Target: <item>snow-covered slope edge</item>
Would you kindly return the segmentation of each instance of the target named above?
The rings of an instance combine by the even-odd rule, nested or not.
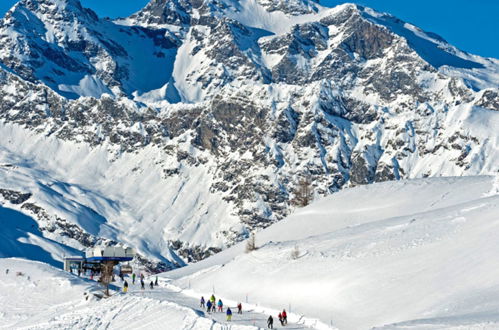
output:
[[[380,183],[345,190],[303,209],[257,235],[258,250],[244,254],[244,244],[238,245],[204,261],[163,275],[175,279],[176,285],[207,294],[215,287],[218,295],[244,301],[247,294],[250,302],[278,309],[291,307],[293,312],[318,319],[341,329],[368,329],[374,327],[425,329],[435,326],[447,328],[499,326],[498,300],[499,262],[495,256],[499,247],[499,196],[496,192],[493,177],[464,177],[460,178],[439,178]]]

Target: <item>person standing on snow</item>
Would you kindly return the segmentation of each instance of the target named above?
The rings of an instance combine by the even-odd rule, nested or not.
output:
[[[206,304],[208,314],[209,313],[211,313],[212,305],[211,300],[209,300]]]
[[[238,310],[238,314],[242,314],[242,304],[240,303],[239,302],[237,306]]]
[[[154,284],[152,280],[150,283],[150,289],[153,289],[154,288]]]
[[[287,325],[287,314],[285,310],[286,309],[283,309],[282,316],[283,322],[282,320],[283,325]]]
[[[273,329],[273,320],[272,315],[270,315],[267,321],[267,324],[269,329]]]
[[[213,311],[214,313],[216,310],[216,299],[213,293],[212,296],[211,295],[210,300]]]
[[[232,313],[231,309],[229,308],[231,307],[228,307],[226,313],[227,317],[227,321],[231,321]]]
[[[127,293],[128,288],[128,284],[126,280],[124,282],[123,292],[126,293]]]
[[[220,298],[217,304],[218,306],[218,311],[221,312],[223,312],[223,303]]]
[[[132,283],[135,284],[136,275],[134,272],[132,275]]]
[[[155,286],[158,286],[158,276],[156,276],[155,282]]]
[[[278,315],[278,318],[282,326],[284,326],[284,323],[281,311]]]
[[[205,300],[203,296],[202,295],[200,302],[200,306],[201,308],[205,308]]]
[[[145,284],[142,278],[140,282],[141,284],[141,289],[144,290],[145,288]]]

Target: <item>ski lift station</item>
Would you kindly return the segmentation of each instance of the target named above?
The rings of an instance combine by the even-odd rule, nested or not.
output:
[[[135,257],[135,253],[134,249],[115,246],[109,247],[97,247],[87,250],[84,257],[74,256],[64,258],[64,270],[66,271],[90,269],[93,270],[98,270],[102,269],[104,264],[110,265],[108,264],[116,265],[121,262],[131,261]]]

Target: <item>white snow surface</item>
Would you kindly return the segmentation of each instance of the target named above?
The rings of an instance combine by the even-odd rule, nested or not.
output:
[[[496,256],[499,249],[499,198],[496,179],[489,176],[422,179],[374,184],[344,190],[298,211],[284,220],[257,234],[257,250],[246,254],[244,242],[205,260],[162,275],[174,280],[174,284],[206,295],[215,290],[220,295],[235,300],[244,300],[276,310],[289,309],[294,316],[317,320],[316,326],[344,329],[369,329],[375,327],[391,329],[495,329],[499,327],[499,262]],[[298,257],[292,259],[292,253],[296,248]]]
[[[130,292],[125,294],[112,291],[113,296],[106,299],[98,299],[96,295],[102,296],[102,289],[96,282],[81,278],[54,268],[43,263],[19,259],[0,259],[0,329],[152,329],[193,330],[220,330],[228,329],[223,313],[206,315],[197,308],[198,300],[170,290],[159,288],[152,290],[143,291],[138,288],[138,284],[132,285],[130,280]],[[265,316],[245,310],[245,317],[237,319],[236,315],[230,329],[239,330],[247,330],[258,329],[251,323],[256,322],[260,325]]]

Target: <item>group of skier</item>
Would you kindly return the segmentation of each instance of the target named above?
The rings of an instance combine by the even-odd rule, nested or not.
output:
[[[224,312],[224,305],[222,300],[220,299],[217,300],[213,293],[210,298],[206,301],[203,295],[200,300],[200,307],[206,310],[207,313],[213,313],[217,312],[222,313]],[[282,326],[287,325],[287,313],[285,309],[278,314],[278,318]],[[229,306],[225,311],[227,321],[232,321],[232,311]],[[271,314],[267,320],[267,325],[269,329],[273,329],[273,324],[274,320]],[[144,275],[140,274],[141,289],[145,289]],[[242,304],[239,302],[237,305],[237,313],[242,315]],[[150,288],[153,289],[153,287],[158,285],[158,278],[157,276],[155,282],[151,281],[150,284]],[[123,291],[125,294],[128,290],[128,282],[124,280]],[[135,284],[136,276],[135,272],[132,275],[132,283]]]
[[[139,277],[140,277],[140,281],[141,289],[144,290],[145,290],[145,280],[144,282],[145,276],[141,273]],[[154,282],[151,280],[149,284],[150,289],[152,290],[154,287],[154,286],[158,286],[158,278],[156,275],[156,278]],[[128,283],[125,279],[124,282],[123,287],[123,291],[125,294],[128,290]],[[134,272],[132,275],[132,284],[135,284],[136,276],[136,275]]]
[[[218,312],[222,313],[224,312],[223,308],[224,306],[222,301],[220,298],[217,303],[216,297],[213,293],[210,298],[206,302],[204,296],[201,297],[200,302],[200,306],[201,308],[205,308],[208,313],[216,312],[218,309]],[[229,306],[226,310],[226,313],[227,321],[231,321],[232,317],[232,311]],[[239,303],[237,304],[238,314],[242,314],[242,305],[243,304]]]
[[[200,302],[200,307],[205,308],[208,313],[216,312],[218,306],[218,312],[223,312],[223,303],[220,298],[216,303],[216,298],[213,293],[207,302],[203,296],[201,297]],[[278,314],[278,318],[282,326],[288,325],[287,318],[287,313],[284,308],[283,311]],[[271,314],[267,320],[267,325],[269,329],[273,329],[273,318]],[[232,317],[232,311],[229,306],[226,311],[227,321],[231,321]],[[237,303],[238,314],[242,314],[242,303]]]
[[[278,318],[281,324],[281,326],[283,326],[287,325],[287,314],[285,308],[283,311],[278,314]],[[271,314],[267,320],[267,325],[269,329],[273,329],[273,318]]]

